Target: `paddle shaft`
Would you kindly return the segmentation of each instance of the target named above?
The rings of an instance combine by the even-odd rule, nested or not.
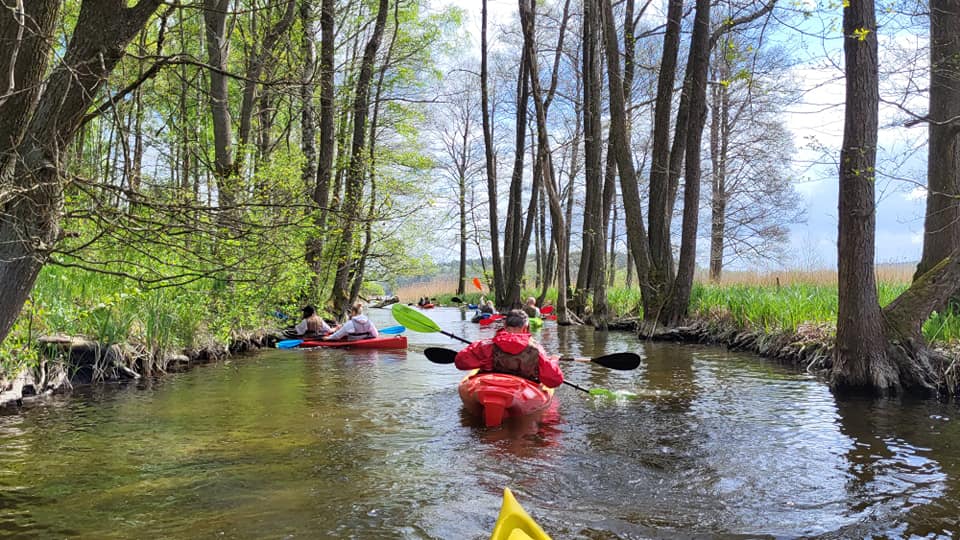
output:
[[[441,333],[447,336],[460,341],[464,343],[470,344],[471,342],[466,339],[451,333],[441,330],[440,331]],[[562,380],[563,383],[576,389],[589,394],[590,391],[573,383],[568,382],[567,380]]]

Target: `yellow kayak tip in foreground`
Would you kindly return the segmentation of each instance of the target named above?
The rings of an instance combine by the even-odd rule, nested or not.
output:
[[[490,540],[550,540],[550,536],[546,534],[521,506],[515,498],[509,488],[505,488],[500,512]]]

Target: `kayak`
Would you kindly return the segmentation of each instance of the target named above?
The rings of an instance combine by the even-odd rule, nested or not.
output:
[[[436,306],[432,303],[428,303],[418,306],[422,309],[430,309],[435,307]]]
[[[334,341],[314,340],[305,340],[297,346],[303,348],[321,347],[344,348],[385,349],[407,349],[407,340],[406,336],[387,335],[375,338],[351,341],[343,340]]]
[[[553,398],[554,390],[524,378],[504,373],[482,372],[474,370],[461,381],[458,388],[462,402],[469,413],[483,419],[487,427],[500,426],[504,419],[528,415],[542,411],[550,404]]]
[[[550,540],[550,538],[522,507],[513,495],[509,488],[505,488],[500,512],[492,534],[490,540]]]
[[[479,320],[479,324],[483,326],[487,326],[492,324],[497,321],[505,318],[505,315],[501,314],[493,314],[488,317],[483,317]]]

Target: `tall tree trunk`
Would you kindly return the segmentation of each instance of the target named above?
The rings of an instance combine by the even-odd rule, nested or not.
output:
[[[929,141],[925,230],[922,256],[915,275],[917,279],[960,246],[960,156],[960,66],[960,4],[952,0],[931,0],[929,8],[930,14],[930,84],[928,124]],[[944,303],[952,294],[944,297]]]
[[[330,300],[336,312],[341,319],[345,319],[350,310],[350,300],[349,279],[356,261],[353,256],[355,228],[360,215],[366,166],[364,151],[366,144],[367,117],[370,104],[369,96],[374,65],[388,15],[389,0],[380,0],[374,29],[364,51],[356,85],[353,107],[353,131],[350,161],[347,173],[344,199],[342,207],[342,230],[336,264],[336,270]]]
[[[316,133],[316,123],[314,103],[314,98],[316,86],[314,79],[317,73],[316,56],[314,36],[315,32],[313,5],[312,0],[300,0],[300,15],[303,33],[300,37],[303,62],[301,77],[301,150],[304,155],[304,163],[301,176],[306,193],[314,189],[317,172]]]
[[[24,3],[24,12],[5,10],[0,15],[0,90],[0,186],[7,188],[0,195],[0,276],[5,291],[0,297],[0,341],[6,338],[35,282],[37,276],[59,238],[62,213],[65,151],[69,149],[83,119],[103,83],[122,57],[126,46],[143,27],[160,4],[154,0],[142,0],[129,8],[126,0],[85,2],[81,7],[73,33],[60,62],[47,77],[43,79],[52,51],[50,38],[58,21],[60,2],[51,0],[32,0]]]
[[[493,136],[493,129],[490,114],[490,108],[488,92],[488,63],[487,28],[488,0],[482,0],[481,47],[481,70],[480,74],[481,94],[481,106],[485,153],[485,164],[487,179],[491,252],[493,275],[493,287],[496,294],[502,294],[504,287],[504,277],[502,273],[502,265],[499,236],[499,225],[497,197],[498,188]]]
[[[535,108],[537,123],[538,159],[541,160],[544,173],[544,184],[547,191],[552,220],[552,229],[558,245],[558,266],[566,266],[564,240],[566,234],[567,226],[564,220],[562,207],[556,184],[556,177],[553,166],[546,121],[546,108],[538,77],[537,59],[534,43],[534,5],[532,0],[519,0],[519,9],[524,38],[524,51],[529,67],[531,92]],[[569,324],[565,291],[567,286],[566,278],[561,274],[558,280],[559,293],[557,306],[558,324]]]
[[[243,87],[239,123],[238,143],[240,155],[248,151],[246,147],[250,142],[250,136],[254,111],[257,99],[257,90],[263,76],[272,71],[272,66],[275,62],[274,55],[276,46],[280,39],[293,24],[296,13],[296,5],[295,0],[287,0],[281,19],[266,32],[261,43],[253,43],[254,52],[249,57]],[[266,10],[268,21],[271,10]],[[242,162],[242,158],[238,158],[237,162]],[[243,166],[238,164],[238,169]],[[254,14],[254,20],[258,16]]]
[[[521,253],[522,248],[521,241],[524,221],[522,211],[523,180],[528,104],[529,100],[530,76],[527,47],[522,52],[518,68],[516,113],[515,122],[515,145],[513,169],[508,194],[507,213],[504,233],[503,288],[496,291],[496,303],[499,309],[512,308],[519,300],[519,291],[525,259],[525,253]]]
[[[878,81],[877,30],[873,0],[851,0],[843,12],[844,53],[846,74],[845,124],[840,160],[839,194],[838,269],[838,320],[832,385],[838,389],[863,389],[886,388],[898,385],[896,374],[882,368],[886,363],[884,343],[874,270],[875,244],[875,166],[878,131]]]
[[[683,6],[683,0],[669,0],[663,49],[655,101],[652,156],[649,193],[649,250],[642,250],[640,245],[634,245],[634,255],[637,261],[643,295],[644,319],[650,321],[657,319],[663,307],[669,284],[673,282],[674,274],[670,224],[672,219],[672,210],[670,125],[673,102],[673,90],[676,74]],[[640,268],[639,264],[645,264],[647,255],[650,259],[647,268]],[[633,201],[629,209],[624,206],[628,217],[632,211]],[[676,136],[682,140],[683,134],[678,132]]]
[[[647,233],[644,226],[638,183],[627,136],[627,126],[622,82],[620,77],[619,50],[614,19],[610,0],[602,0],[604,30],[608,77],[608,90],[610,94],[610,139],[607,150],[614,153],[620,178],[629,249],[635,259],[642,296],[646,298],[652,298],[649,282],[649,247],[647,243]],[[644,317],[650,315],[644,301]]]
[[[238,202],[239,189],[234,164],[232,138],[232,120],[229,108],[229,94],[227,68],[230,41],[227,30],[227,16],[230,0],[204,0],[205,38],[209,65],[213,67],[209,72],[209,104],[213,121],[215,161],[215,172],[219,205],[229,209],[220,216],[225,217],[230,215]]]
[[[709,270],[709,279],[714,282],[719,282],[722,276],[725,226],[726,192],[726,163],[729,128],[729,93],[727,85],[717,84],[712,87],[710,154],[712,166],[711,183],[711,236]],[[718,58],[718,64],[715,79],[720,80],[727,80],[729,76],[729,65],[722,53]]]
[[[675,281],[671,294],[671,304],[660,321],[671,326],[677,324],[687,315],[691,295],[696,264],[696,248],[699,225],[701,173],[701,159],[702,137],[706,116],[706,90],[710,51],[710,0],[697,0],[690,50],[683,92],[688,94],[689,110],[683,136],[687,139],[685,157],[684,205],[681,234],[681,244]]]
[[[594,266],[600,262],[595,259],[597,242],[599,242],[603,208],[602,203],[602,195],[604,178],[601,166],[602,145],[601,122],[601,101],[600,66],[598,46],[598,18],[596,0],[588,0],[583,3],[581,58],[583,84],[584,160],[584,182],[585,186],[583,215],[581,253],[572,309],[580,316],[584,315],[588,296],[593,292],[595,271]]]

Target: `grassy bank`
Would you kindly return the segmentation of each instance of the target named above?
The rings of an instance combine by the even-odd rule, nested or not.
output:
[[[768,333],[795,332],[802,324],[833,328],[837,315],[836,272],[821,270],[812,272],[794,271],[769,273],[749,272],[728,273],[720,285],[699,281],[695,284],[691,299],[690,312],[692,318],[710,319],[719,317],[730,318],[737,326],[746,330],[763,331]],[[909,287],[912,269],[911,265],[886,265],[878,267],[877,275],[880,304],[886,305]],[[608,290],[608,299],[613,318],[642,317],[641,297],[638,288],[621,286]],[[922,327],[926,338],[931,341],[954,343],[960,341],[960,316],[935,313]],[[456,281],[437,281],[418,284],[416,290],[398,292],[403,302],[414,301],[420,296],[429,296],[447,304],[456,286]],[[475,303],[481,293],[471,291],[461,298],[466,302]],[[554,288],[547,297],[548,302],[555,303],[556,293]],[[523,296],[536,296],[538,291],[525,291]]]
[[[18,320],[0,347],[0,375],[16,373],[21,367],[38,365],[42,352],[37,337],[55,334],[82,336],[105,345],[129,343],[142,347],[148,357],[159,363],[166,355],[216,344],[226,345],[235,336],[258,329],[275,327],[287,324],[275,316],[277,310],[296,315],[297,306],[266,305],[262,299],[272,295],[261,287],[244,284],[233,286],[204,280],[178,286],[155,289],[141,289],[132,281],[67,267],[47,266],[43,270]]]

